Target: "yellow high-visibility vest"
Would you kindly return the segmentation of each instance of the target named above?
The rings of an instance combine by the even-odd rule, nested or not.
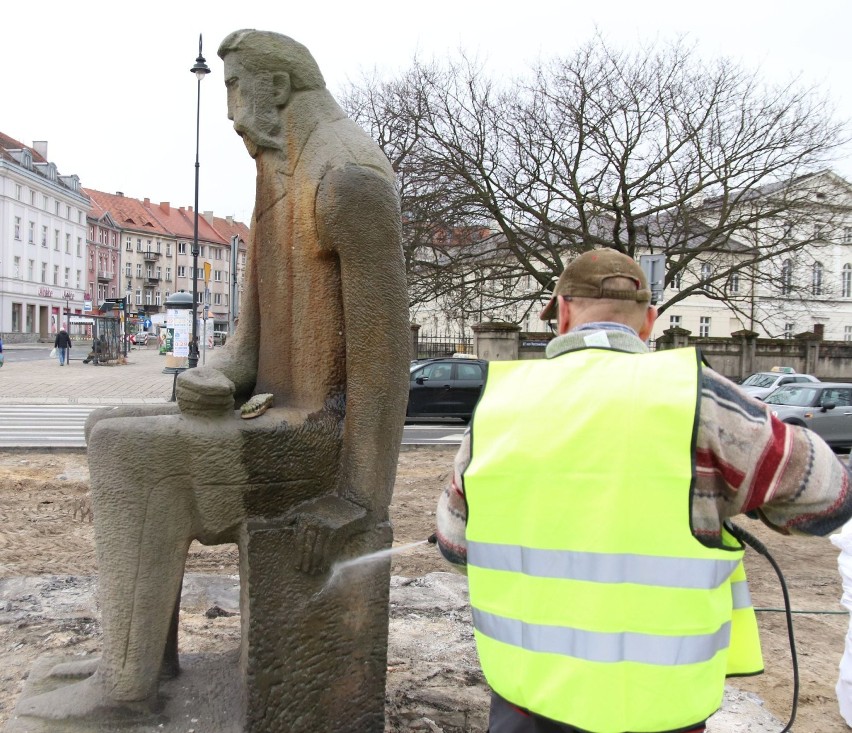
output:
[[[694,348],[636,354],[589,348],[545,360],[490,363],[487,382],[473,419],[471,460],[463,478],[468,507],[468,574],[477,648],[485,677],[494,691],[517,706],[594,733],[611,733],[679,730],[706,720],[721,704],[729,657],[733,600],[731,578],[741,565],[742,547],[728,535],[729,548],[706,548],[691,533],[690,494],[694,478],[693,451],[698,419],[699,357]]]

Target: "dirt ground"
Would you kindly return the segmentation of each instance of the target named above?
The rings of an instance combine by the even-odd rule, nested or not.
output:
[[[88,471],[84,454],[0,451],[0,722],[0,728],[11,713],[25,679],[35,660],[47,652],[80,656],[98,651],[100,642],[97,612],[67,611],[48,606],[47,597],[62,599],[83,593],[86,580],[97,574],[87,491]],[[450,573],[433,545],[422,544],[393,556],[387,711],[387,732],[412,730],[484,732],[488,696],[472,648],[463,577]],[[801,691],[795,732],[838,733],[849,730],[838,712],[834,689],[848,621],[840,605],[841,587],[837,569],[837,549],[826,539],[782,538],[747,519],[742,522],[765,543],[783,570],[795,610],[794,624],[801,678]],[[401,453],[392,509],[396,546],[424,540],[434,529],[437,493],[447,477],[453,454],[452,449],[406,451]],[[780,612],[764,611],[758,613],[767,671],[763,676],[732,681],[732,687],[758,696],[777,720],[788,720],[793,687],[785,618]],[[239,639],[239,616],[212,614],[202,607],[182,609],[180,647],[187,651],[211,651],[234,647]],[[747,552],[747,568],[755,606],[769,610],[783,606],[777,576],[764,558]],[[234,546],[208,547],[193,545],[186,572],[235,576],[238,569]],[[37,592],[13,589],[18,578],[50,575]],[[742,720],[731,731],[781,730]]]

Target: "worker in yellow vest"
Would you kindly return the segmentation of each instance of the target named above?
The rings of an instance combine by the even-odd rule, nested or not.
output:
[[[702,364],[695,348],[649,352],[645,344],[657,315],[643,270],[629,257],[609,248],[585,253],[566,267],[541,318],[557,319],[558,335],[548,346],[546,360],[491,363],[483,394],[457,457],[453,479],[438,501],[438,543],[446,558],[467,568],[476,643],[483,671],[492,691],[490,733],[698,733],[721,704],[726,675],[762,672],[759,640],[742,564],[743,547],[723,528],[726,518],[755,509],[766,523],[781,531],[827,535],[852,516],[849,473],[826,444],[810,432],[778,422],[763,405]]]

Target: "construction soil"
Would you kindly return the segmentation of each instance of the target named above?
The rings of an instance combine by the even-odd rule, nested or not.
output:
[[[97,572],[88,491],[88,467],[83,453],[0,451],[0,729],[11,713],[34,661],[46,654],[84,655],[97,652],[101,643],[98,614],[91,594]],[[483,733],[486,728],[488,692],[475,658],[463,576],[451,572],[433,545],[421,544],[393,556],[386,731],[390,732],[414,730]],[[794,732],[839,733],[849,730],[839,713],[834,689],[849,620],[839,603],[842,591],[837,568],[838,550],[825,538],[783,538],[746,519],[742,522],[766,544],[784,572],[795,611],[794,624],[802,687]],[[789,716],[793,686],[785,615],[769,610],[758,613],[767,673],[730,682],[737,722],[711,724],[710,731],[778,731]],[[434,531],[436,499],[450,472],[452,449],[401,452],[392,509],[397,547],[422,540]],[[240,618],[227,608],[185,603],[181,615],[180,646],[183,651],[219,651],[237,646]],[[188,574],[217,575],[234,584],[237,571],[237,555],[235,546],[204,547],[194,544],[187,565]],[[783,605],[779,581],[767,561],[749,550],[746,566],[756,607],[775,610]]]

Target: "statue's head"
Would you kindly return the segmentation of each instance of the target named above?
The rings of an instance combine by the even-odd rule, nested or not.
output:
[[[260,148],[283,149],[284,144],[279,111],[287,104],[293,91],[325,88],[324,79],[314,59],[306,47],[286,36],[272,32],[252,30],[239,30],[225,37],[217,53],[224,60],[226,86],[228,91],[228,116],[234,123],[235,130],[243,139],[253,158]]]

